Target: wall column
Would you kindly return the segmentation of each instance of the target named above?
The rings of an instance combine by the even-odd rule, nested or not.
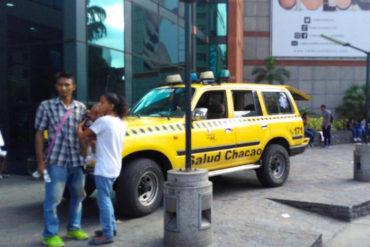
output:
[[[243,20],[244,0],[228,0],[228,34],[227,38],[228,44],[228,49],[227,47],[228,52],[227,56],[228,66],[231,76],[230,81],[237,82],[243,82],[243,30],[244,32],[243,24]]]

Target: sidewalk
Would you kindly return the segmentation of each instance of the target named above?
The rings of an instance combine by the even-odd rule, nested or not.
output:
[[[369,246],[370,238],[370,216],[361,217],[350,222],[316,213],[321,212],[319,205],[324,205],[329,208],[337,206],[347,209],[370,201],[370,183],[357,182],[353,180],[353,151],[356,144],[334,145],[332,149],[321,149],[317,148],[307,149],[304,154],[292,157],[290,175],[284,186],[277,188],[264,188],[258,182],[253,171],[248,171],[212,178],[214,195],[213,208],[213,218],[214,246],[247,247],[251,246],[266,247],[282,246],[301,247],[309,246],[350,247],[362,247]],[[43,227],[42,216],[43,186],[42,181],[36,181],[29,177],[11,175],[8,179],[0,179],[0,246],[12,247],[17,246],[41,246],[41,235]],[[119,218],[118,235],[114,244],[108,246],[142,246],[155,247],[163,246],[163,209],[161,208],[154,213],[148,216],[136,219]],[[88,233],[92,234],[94,230],[99,229],[98,212],[95,199],[91,198],[84,201],[83,227]],[[65,228],[68,209],[68,204],[64,200],[59,209],[59,213],[61,221],[60,236],[66,236]],[[310,203],[315,206],[307,207],[303,210],[286,204],[291,201],[301,203]],[[87,246],[87,242],[79,242],[67,240],[65,246]],[[279,200],[285,203],[276,202]]]

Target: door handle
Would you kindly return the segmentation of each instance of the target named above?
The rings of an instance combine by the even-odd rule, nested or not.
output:
[[[262,124],[261,127],[262,129],[266,129],[268,126],[268,124]]]
[[[225,133],[229,133],[232,132],[233,129],[231,128],[225,128]]]

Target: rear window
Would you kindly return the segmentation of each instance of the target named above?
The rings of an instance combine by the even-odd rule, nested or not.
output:
[[[291,103],[288,96],[285,92],[264,92],[262,93],[266,108],[269,115],[282,114],[290,114],[294,113],[293,110]]]

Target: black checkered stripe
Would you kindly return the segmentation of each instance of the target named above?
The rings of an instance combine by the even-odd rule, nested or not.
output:
[[[288,115],[279,115],[277,116],[273,116],[251,117],[245,118],[223,119],[207,120],[192,122],[193,129],[213,129],[218,128],[227,127],[231,125],[235,126],[239,126],[247,124],[252,124],[256,122],[269,120],[271,121],[275,120],[280,121],[284,119],[292,121],[292,118],[296,118],[296,116]],[[169,132],[180,132],[185,131],[185,123],[175,123],[171,124],[167,124],[151,126],[146,126],[134,128],[129,128],[126,132],[126,136],[134,136],[155,134]]]

